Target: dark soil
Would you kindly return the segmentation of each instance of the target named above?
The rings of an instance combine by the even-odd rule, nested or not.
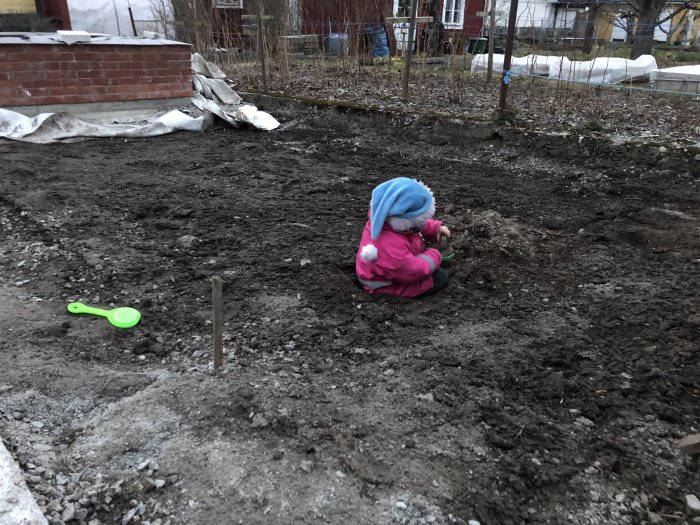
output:
[[[700,386],[697,350],[700,332],[700,196],[695,153],[675,149],[664,155],[631,146],[618,150],[608,141],[521,134],[421,121],[413,124],[321,111],[280,116],[289,123],[273,133],[228,129],[136,140],[97,140],[49,146],[0,142],[4,170],[0,182],[0,319],[0,427],[47,515],[58,524],[70,491],[91,518],[110,524],[143,502],[130,523],[212,524],[217,523],[468,523],[692,523],[684,495],[700,493],[697,464],[674,447],[678,438],[698,431]],[[454,232],[451,282],[444,292],[421,302],[363,294],[354,277],[354,257],[373,185],[395,176],[419,177],[435,190],[439,216]],[[210,278],[216,274],[224,278],[226,367],[211,369]],[[136,329],[118,330],[99,318],[68,315],[65,305],[74,300],[102,306],[135,306],[144,316]],[[61,486],[57,476],[73,473],[81,478]]]

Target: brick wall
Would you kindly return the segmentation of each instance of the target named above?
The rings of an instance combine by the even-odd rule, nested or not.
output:
[[[135,45],[79,44],[69,45],[59,43],[55,44],[0,44],[0,107],[144,100],[188,97],[192,95],[191,50],[188,44],[159,45]]]

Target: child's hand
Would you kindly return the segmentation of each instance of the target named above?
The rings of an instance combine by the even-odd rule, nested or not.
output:
[[[444,225],[440,227],[440,230],[439,237],[444,236],[444,237],[449,238],[451,237],[451,233],[449,229],[445,226]]]

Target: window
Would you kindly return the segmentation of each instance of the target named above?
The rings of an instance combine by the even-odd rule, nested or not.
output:
[[[464,0],[443,0],[443,22],[447,28],[463,28],[464,12]]]
[[[239,9],[243,9],[243,0],[215,0],[214,8],[226,8]]]

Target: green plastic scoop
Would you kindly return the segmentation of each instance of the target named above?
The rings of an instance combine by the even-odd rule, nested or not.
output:
[[[119,328],[130,328],[134,326],[139,322],[141,315],[139,311],[133,308],[127,307],[121,307],[110,310],[106,310],[88,306],[78,302],[74,302],[67,306],[68,311],[75,314],[80,314],[84,313],[106,317],[111,324]]]
[[[450,246],[450,242],[448,238],[444,235],[440,235],[438,242],[442,256],[442,262],[450,262],[454,258],[455,254],[455,250]]]

